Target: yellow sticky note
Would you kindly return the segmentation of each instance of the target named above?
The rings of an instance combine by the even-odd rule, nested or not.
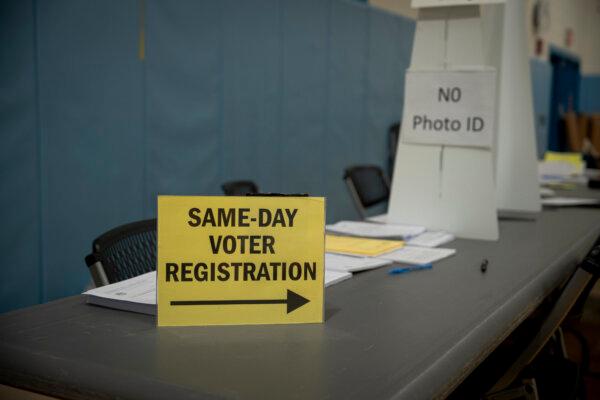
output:
[[[308,323],[323,322],[325,198],[305,197],[158,196],[158,229],[157,284],[158,326]]]
[[[355,237],[331,235],[326,235],[326,251],[328,252],[350,254],[366,256],[376,256],[404,247],[404,241],[387,240],[371,239]]]
[[[572,165],[578,170],[583,170],[584,164],[583,158],[581,153],[565,152],[555,152],[547,151],[544,156],[544,161],[553,161],[564,162]]]

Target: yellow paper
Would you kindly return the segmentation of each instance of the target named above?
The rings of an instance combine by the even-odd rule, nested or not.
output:
[[[366,256],[376,256],[404,247],[404,241],[371,239],[346,236],[326,235],[326,250],[327,252],[348,254]]]
[[[210,196],[158,196],[158,251],[157,282],[158,326],[304,323],[323,322],[325,198],[303,197],[232,197]]]
[[[544,156],[544,161],[552,161],[565,162],[570,164],[578,170],[583,170],[584,166],[584,162],[581,153],[564,152],[555,152],[547,151]]]

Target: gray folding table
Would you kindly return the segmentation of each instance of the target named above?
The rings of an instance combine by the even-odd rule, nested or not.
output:
[[[87,305],[81,295],[0,315],[0,383],[65,398],[186,399],[210,398],[251,399],[426,399],[446,396],[529,315],[552,290],[566,280],[600,233],[600,208],[545,209],[536,221],[504,220],[500,222],[500,240],[496,242],[457,240],[447,246],[457,249],[457,255],[436,263],[433,269],[394,276],[388,275],[385,268],[357,274],[351,279],[326,289],[326,323],[312,325],[156,328],[154,317]],[[490,262],[484,274],[479,267],[485,258]],[[577,194],[600,197],[592,192],[584,191]]]

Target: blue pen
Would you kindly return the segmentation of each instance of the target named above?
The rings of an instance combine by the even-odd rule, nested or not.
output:
[[[414,271],[429,269],[432,269],[432,264],[431,263],[427,264],[417,265],[406,267],[392,268],[394,269],[389,270],[388,274],[393,275],[403,274],[406,273]]]

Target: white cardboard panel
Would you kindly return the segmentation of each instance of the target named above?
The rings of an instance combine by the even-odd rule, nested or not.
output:
[[[499,93],[497,119],[497,143],[496,164],[497,208],[503,211],[531,213],[541,211],[539,191],[535,128],[534,125],[532,91],[527,43],[525,0],[511,0],[504,5],[503,24],[503,39],[497,51],[502,53],[499,69]]]
[[[464,238],[490,240],[498,240],[499,236],[497,214],[494,204],[495,192],[493,177],[494,169],[492,152],[485,149],[475,149],[455,147],[445,147],[444,152],[444,176],[442,180],[443,186],[444,203],[445,221],[447,225],[438,229],[453,231],[456,235]]]
[[[457,65],[483,65],[483,47],[481,34],[482,30],[479,6],[469,6],[467,7],[457,7],[447,8],[448,20],[448,32],[446,54],[447,64],[451,67]]]
[[[391,197],[388,210],[388,222],[422,225],[432,230],[438,224],[441,217],[437,215],[440,210],[440,167],[439,163],[441,150],[441,146],[434,146],[414,145],[398,142],[396,161],[394,167],[394,171]]]
[[[416,145],[399,142],[397,151],[388,216],[389,221],[423,225],[430,229],[447,230],[459,237],[489,240],[498,240],[498,229],[495,202],[493,159],[492,151],[484,149],[454,147],[431,145]],[[419,9],[411,66],[411,70],[429,70],[447,67],[450,61],[481,66],[485,65],[481,48],[481,26],[479,22],[479,6],[459,7],[455,13],[450,13],[448,8]],[[446,38],[451,38],[452,45],[446,46]],[[445,23],[448,17],[453,23]]]
[[[444,58],[439,56],[445,54],[445,35],[446,25],[444,20],[439,17],[439,10],[433,9],[429,10],[419,10],[419,19],[416,26],[411,61],[411,65],[428,67],[434,69],[439,69],[444,67]]]
[[[440,146],[428,146],[399,143],[397,151],[397,160],[394,171],[394,182],[388,214],[388,222],[393,223],[419,224],[433,230],[445,230],[463,238],[490,240],[498,240],[498,230],[493,179],[493,161],[491,152],[487,150],[455,147],[444,147],[442,170],[438,167],[442,151]],[[405,162],[399,162],[399,157],[403,157]]]

